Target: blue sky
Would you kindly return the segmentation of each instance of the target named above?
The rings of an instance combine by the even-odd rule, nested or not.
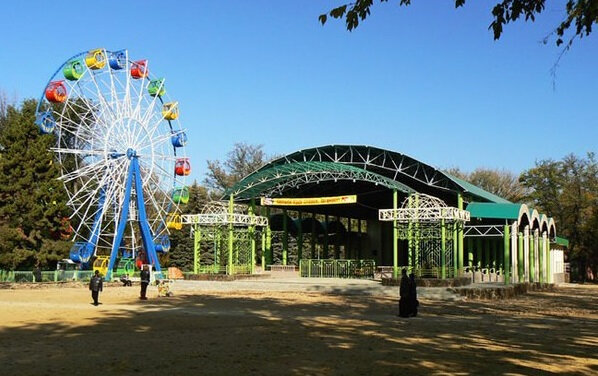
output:
[[[340,1],[149,1],[101,1],[92,6],[64,1],[6,2],[2,4],[3,35],[0,39],[0,89],[20,99],[39,96],[51,74],[71,55],[99,46],[111,50],[127,48],[132,58],[149,58],[153,73],[166,77],[169,95],[181,103],[181,124],[189,130],[190,143],[186,153],[192,157],[194,179],[203,180],[207,159],[223,159],[236,141],[263,145],[269,154],[282,154],[315,146],[333,144],[367,144],[401,152],[438,167],[458,166],[466,171],[479,167],[504,168],[517,173],[532,166],[536,160],[598,151],[597,105],[598,77],[595,69],[598,53],[596,34],[577,42],[563,58],[557,72],[555,89],[550,71],[560,51],[552,41],[547,45],[539,43],[563,18],[565,1],[550,2],[546,11],[535,23],[508,24],[500,41],[494,41],[488,27],[491,21],[490,8],[497,1],[471,2],[456,11],[452,0],[434,1],[415,0],[411,7],[398,7],[395,1],[375,6],[369,19],[350,34],[339,21],[330,20],[323,28],[318,22],[317,17]]]

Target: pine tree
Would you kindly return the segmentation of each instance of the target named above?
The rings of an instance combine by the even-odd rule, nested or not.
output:
[[[0,119],[0,267],[13,269],[29,267],[38,263],[42,266],[46,266],[68,256],[69,244],[64,238],[68,236],[68,218],[69,211],[66,205],[67,196],[62,184],[57,178],[61,174],[50,150],[56,140],[54,135],[42,135],[34,124],[36,101],[27,99],[21,107],[9,106]]]
[[[169,261],[168,265],[177,267],[185,271],[193,271],[194,242],[192,235],[190,235],[188,227],[184,227],[181,231],[172,230],[170,235],[171,245],[171,251],[169,254]],[[190,198],[188,203],[181,207],[182,214],[195,214],[200,213],[201,209],[207,198],[207,189],[195,182],[189,188],[189,194]]]

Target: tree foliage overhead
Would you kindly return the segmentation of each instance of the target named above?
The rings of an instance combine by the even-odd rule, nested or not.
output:
[[[216,191],[216,193],[221,193],[232,186],[243,178],[256,170],[266,163],[268,158],[263,150],[263,145],[255,145],[243,143],[236,143],[232,151],[228,152],[226,161],[212,160],[207,160],[208,170],[205,182],[207,187]]]
[[[19,107],[8,105],[0,116],[0,183],[0,248],[0,268],[15,269],[39,264],[43,266],[52,264],[68,255],[70,226],[68,220],[69,211],[66,205],[66,193],[61,182],[56,179],[61,174],[50,150],[56,140],[53,135],[41,135],[34,124],[36,103],[34,100],[27,100]]]
[[[555,27],[553,34],[557,34],[556,45],[561,45],[566,32],[573,27],[573,36],[566,43],[568,48],[575,38],[590,35],[593,25],[598,22],[598,0],[569,0],[566,4],[566,10],[561,23]],[[503,0],[493,6],[491,11],[492,21],[489,27],[493,32],[495,40],[499,39],[503,32],[503,25],[522,19],[526,21],[535,21],[536,16],[546,10],[546,0]],[[340,19],[344,18],[347,30],[351,31],[370,15],[370,10],[375,0],[356,0],[356,1],[339,6],[319,16],[319,21],[324,25],[329,17]],[[399,6],[407,6],[411,4],[411,0],[396,0]],[[454,0],[456,8],[464,6],[467,0]],[[382,4],[390,0],[380,0]]]

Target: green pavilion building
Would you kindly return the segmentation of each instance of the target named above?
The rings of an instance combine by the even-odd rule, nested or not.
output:
[[[254,265],[288,267],[299,267],[302,276],[356,277],[372,276],[375,268],[389,271],[397,278],[400,269],[406,268],[422,277],[451,278],[470,273],[481,281],[498,281],[506,283],[531,282],[554,282],[556,269],[562,262],[562,249],[566,241],[556,236],[556,225],[553,219],[521,203],[514,203],[404,154],[369,146],[349,145],[331,145],[297,151],[272,161],[244,178],[224,194],[227,203],[210,207],[202,214],[183,218],[185,223],[193,225],[195,236],[195,271],[212,270],[229,273],[254,272]]]

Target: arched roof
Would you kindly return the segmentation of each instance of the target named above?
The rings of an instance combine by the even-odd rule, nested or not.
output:
[[[504,203],[510,203],[504,199],[404,154],[369,146],[357,145],[330,145],[297,151],[272,161],[246,177],[225,192],[225,196],[234,195],[236,199],[241,201],[262,196],[276,197],[285,195],[295,196],[295,193],[316,195],[333,191],[340,194],[347,194],[346,189],[330,188],[330,184],[325,184],[328,189],[314,189],[313,185],[322,182],[363,182],[376,185],[407,194],[417,192],[439,197],[449,203],[456,202],[456,193],[464,193],[476,201]],[[361,189],[347,189],[362,193],[366,190],[372,191],[371,186]],[[305,191],[305,186],[310,186],[310,192]],[[301,189],[292,192],[292,188]],[[347,188],[346,184],[341,188]]]
[[[540,226],[539,224],[540,233],[547,232],[548,232],[548,217],[546,216],[547,215],[543,213],[541,214],[540,215]]]
[[[238,199],[242,200],[261,196],[270,196],[280,194],[286,190],[309,184],[331,181],[335,182],[342,181],[352,182],[365,181],[391,189],[395,189],[405,193],[413,193],[413,189],[402,183],[373,172],[348,165],[330,162],[312,161],[305,161],[285,164],[273,165],[267,168],[263,168],[246,177],[230,189],[225,194],[232,194]]]
[[[532,230],[539,229],[540,225],[540,219],[539,212],[535,209],[530,209],[530,230]]]

